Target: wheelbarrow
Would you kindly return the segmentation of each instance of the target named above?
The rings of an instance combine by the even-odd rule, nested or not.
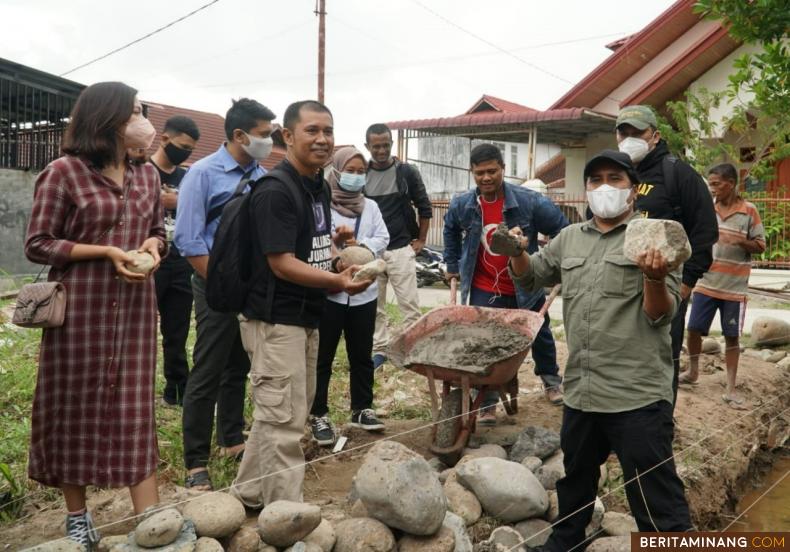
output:
[[[388,357],[396,365],[423,375],[427,378],[431,401],[432,420],[432,443],[430,450],[445,464],[452,466],[459,460],[476,426],[477,415],[487,390],[493,390],[498,392],[507,413],[512,416],[517,413],[518,380],[517,373],[544,321],[544,316],[560,289],[559,285],[555,286],[539,312],[522,309],[507,309],[456,305],[457,282],[454,278],[451,282],[450,305],[438,307],[425,314],[395,337],[389,346]],[[448,325],[475,325],[492,325],[517,332],[525,337],[526,348],[486,366],[457,368],[426,363],[409,363],[409,354],[420,341],[438,333],[438,338]],[[437,391],[437,379],[443,383],[441,397]]]

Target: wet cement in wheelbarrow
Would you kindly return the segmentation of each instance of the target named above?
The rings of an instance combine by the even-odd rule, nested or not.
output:
[[[475,373],[484,373],[487,367],[527,349],[531,345],[532,339],[507,326],[494,323],[486,323],[477,325],[448,325],[417,341],[405,359],[404,365],[423,364]]]

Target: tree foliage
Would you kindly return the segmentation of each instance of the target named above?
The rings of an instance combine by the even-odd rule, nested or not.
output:
[[[790,41],[787,36],[790,29],[790,0],[697,0],[694,10],[708,18],[720,20],[732,37],[741,42],[761,46],[758,52],[744,54],[736,58],[727,88],[721,91],[699,90],[695,93],[687,92],[685,101],[668,103],[671,126],[666,122],[661,128],[674,151],[682,151],[690,162],[699,170],[704,171],[715,161],[722,158],[738,159],[739,152],[738,145],[755,147],[755,161],[750,169],[750,175],[761,180],[770,179],[775,162],[790,156]],[[732,115],[723,122],[725,129],[716,129],[710,118],[711,111],[727,103],[732,107]],[[733,146],[707,138],[728,129],[743,139],[748,136],[750,143],[737,143]]]

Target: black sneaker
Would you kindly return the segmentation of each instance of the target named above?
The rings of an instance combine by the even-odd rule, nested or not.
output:
[[[96,550],[100,539],[100,535],[94,526],[91,515],[87,512],[77,515],[67,515],[66,524],[66,532],[69,539],[85,547],[86,552],[90,552]]]
[[[321,417],[312,417],[311,422],[310,422],[313,441],[317,443],[320,446],[329,446],[335,443],[335,435],[330,420],[326,415]]]
[[[362,409],[364,410],[352,412],[351,421],[350,425],[353,427],[360,428],[369,431],[381,430],[385,428],[384,424],[379,421],[372,409]]]

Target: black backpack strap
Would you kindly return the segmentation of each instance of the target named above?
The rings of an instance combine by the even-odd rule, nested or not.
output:
[[[224,202],[210,209],[206,218],[206,226],[221,215],[225,206],[230,200],[243,194],[245,189],[249,182],[252,174],[256,167],[253,167],[243,175],[233,194]]]
[[[666,192],[672,208],[674,220],[682,223],[683,217],[682,204],[677,170],[678,162],[678,158],[673,155],[667,155],[662,160],[662,170]]]

